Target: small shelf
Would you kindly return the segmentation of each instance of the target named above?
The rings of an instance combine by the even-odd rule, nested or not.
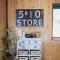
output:
[[[22,49],[18,48],[17,50],[25,50],[25,51],[29,50],[32,51],[30,50],[34,51],[32,50],[36,51],[40,51],[42,49]]]
[[[42,55],[17,55],[20,56],[27,56],[36,57],[40,57]]]

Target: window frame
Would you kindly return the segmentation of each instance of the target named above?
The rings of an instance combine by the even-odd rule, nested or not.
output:
[[[53,36],[53,21],[54,19],[53,19],[53,9],[54,9],[54,5],[56,5],[56,6],[59,5],[59,7],[60,7],[60,3],[54,3],[52,4],[52,40],[57,40],[60,41],[60,37],[55,37]],[[59,8],[60,9],[60,8]]]

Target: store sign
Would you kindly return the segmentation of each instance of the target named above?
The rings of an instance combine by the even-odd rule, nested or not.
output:
[[[16,25],[17,27],[24,26],[42,26],[43,24],[43,9],[17,9],[16,12]]]

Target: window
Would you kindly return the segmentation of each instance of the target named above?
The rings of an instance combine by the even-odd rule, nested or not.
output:
[[[53,37],[56,38],[60,38],[60,4],[59,3],[57,4],[53,4]]]

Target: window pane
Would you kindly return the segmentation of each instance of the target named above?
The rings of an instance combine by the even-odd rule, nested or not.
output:
[[[54,5],[53,6],[53,37],[60,37],[60,4],[56,4]]]

